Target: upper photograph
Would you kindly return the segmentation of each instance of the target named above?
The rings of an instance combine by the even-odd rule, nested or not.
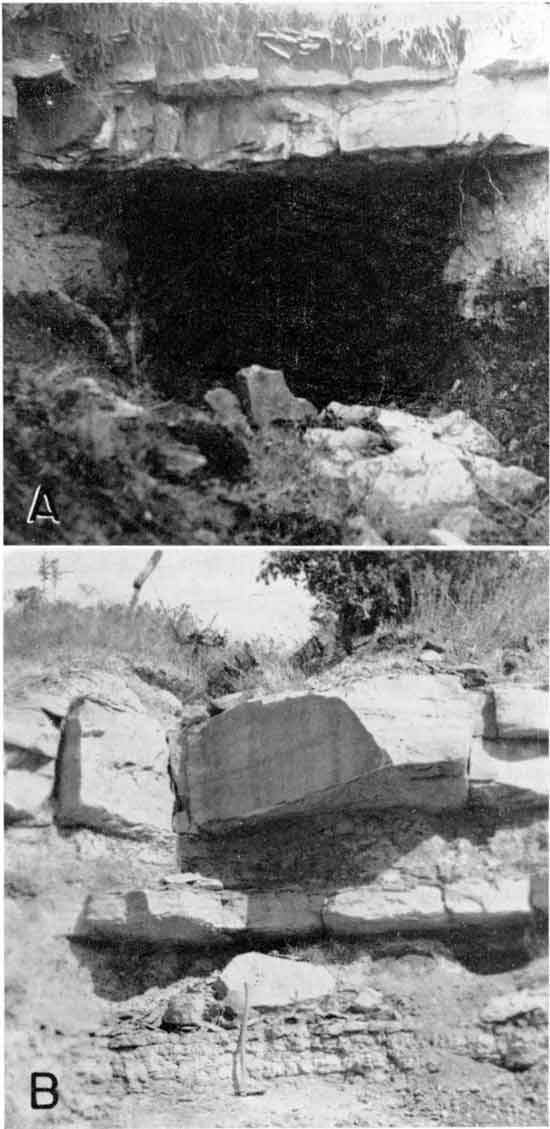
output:
[[[544,3],[447,3],[346,4],[36,3],[3,5],[4,301],[5,543],[417,546],[542,545],[548,540],[548,160],[547,7]]]

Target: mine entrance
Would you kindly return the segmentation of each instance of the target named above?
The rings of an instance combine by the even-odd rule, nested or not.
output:
[[[217,381],[231,387],[237,369],[252,362],[283,369],[293,392],[309,397],[318,407],[335,398],[348,402],[408,402],[424,390],[437,390],[445,357],[459,331],[455,295],[442,281],[444,265],[457,240],[459,163],[440,159],[383,163],[340,157],[267,172],[200,173],[163,167],[126,175],[117,190],[117,208],[129,254],[129,280],[141,318],[152,379],[162,394],[190,400]]]

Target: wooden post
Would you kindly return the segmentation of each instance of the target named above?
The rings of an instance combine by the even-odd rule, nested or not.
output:
[[[244,1004],[239,1033],[235,1050],[233,1053],[233,1085],[235,1094],[239,1096],[246,1096],[248,1092],[248,1082],[246,1066],[245,1049],[247,1029],[249,1014],[249,994],[248,985],[245,981],[244,986]]]
[[[148,562],[135,579],[133,583],[133,594],[130,603],[129,609],[131,613],[135,610],[143,585],[150,576],[161,560],[162,554],[162,550],[155,550]]]

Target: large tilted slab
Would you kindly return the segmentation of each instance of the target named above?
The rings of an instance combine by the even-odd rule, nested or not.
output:
[[[378,676],[348,688],[344,697],[310,693],[244,702],[183,736],[178,777],[182,811],[177,816],[177,831],[201,830],[222,831],[235,824],[343,808],[383,809],[404,806],[436,811],[462,806],[467,796],[466,762],[475,720],[479,713],[479,695],[465,693],[452,677]]]

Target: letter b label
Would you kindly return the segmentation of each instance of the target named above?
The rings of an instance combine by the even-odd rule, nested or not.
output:
[[[46,1072],[32,1072],[30,1077],[31,1085],[31,1107],[33,1110],[50,1109],[54,1108],[59,1100],[58,1089],[58,1081],[54,1073]]]

